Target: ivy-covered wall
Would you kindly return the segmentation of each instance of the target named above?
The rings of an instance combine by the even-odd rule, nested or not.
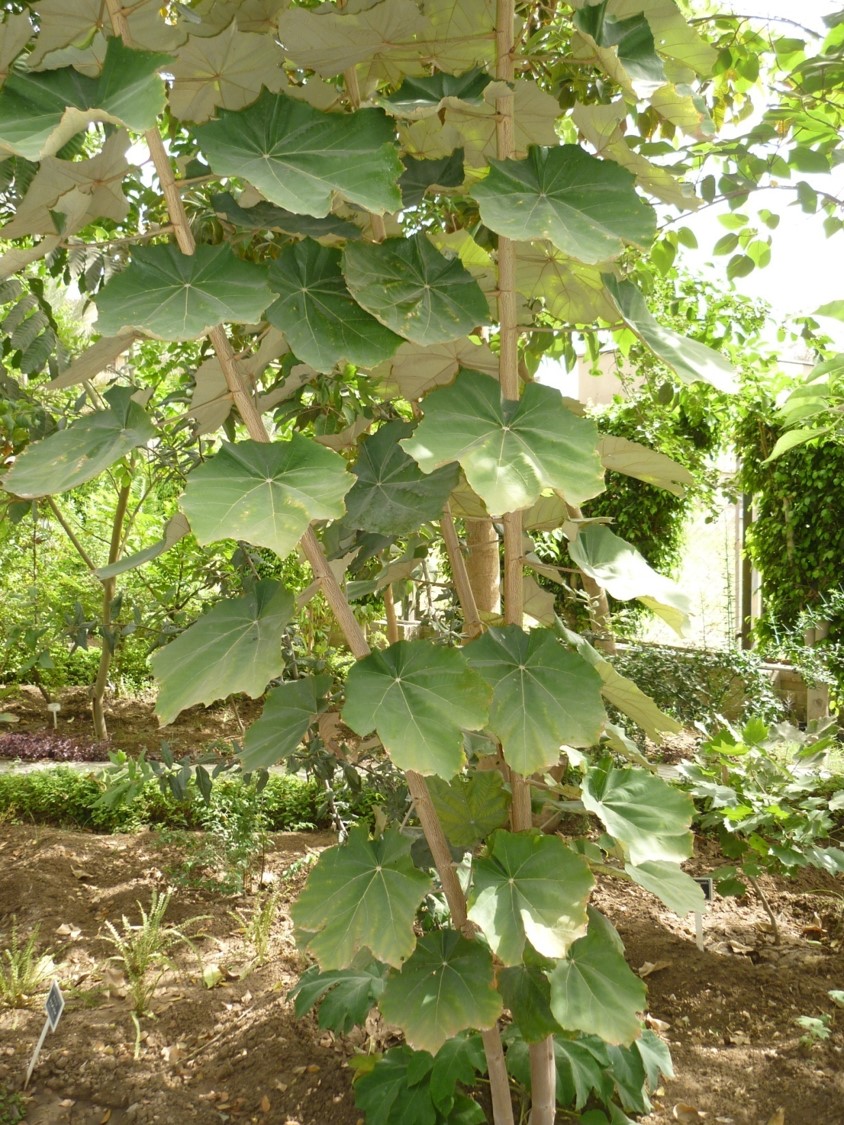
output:
[[[832,618],[832,639],[844,637],[844,600],[841,595],[844,584],[844,446],[828,441],[799,446],[769,464],[765,462],[782,430],[773,423],[773,403],[760,397],[749,409],[737,429],[737,449],[741,459],[739,486],[754,497],[754,519],[748,535],[748,551],[754,565],[763,575],[763,614],[755,629],[762,645],[775,646],[789,632],[811,619]]]

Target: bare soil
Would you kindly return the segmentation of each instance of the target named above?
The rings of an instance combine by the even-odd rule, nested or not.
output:
[[[112,697],[107,702],[107,721],[109,738],[106,742],[96,741],[88,691],[84,688],[66,689],[54,697],[61,708],[54,721],[45,699],[35,687],[18,685],[3,690],[9,694],[0,700],[0,710],[14,717],[16,723],[0,724],[0,758],[66,761],[106,761],[110,751],[122,750],[133,756],[145,749],[148,757],[159,758],[161,742],[166,742],[174,754],[193,753],[209,747],[221,749],[227,741],[241,737],[244,730],[260,713],[262,702],[241,697],[210,707],[197,706],[185,710],[168,726],[160,727],[153,710],[154,698]]]
[[[267,875],[282,889],[270,960],[262,967],[250,966],[251,952],[230,912],[249,912],[253,897],[234,898],[183,887],[176,892],[168,918],[203,936],[194,943],[204,969],[219,969],[219,984],[205,988],[195,955],[184,946],[178,955],[180,971],[165,975],[137,1041],[124,981],[107,960],[113,950],[104,939],[104,922],[138,921],[138,901],[148,908],[153,890],[168,886],[166,870],[178,857],[166,852],[154,834],[105,837],[41,827],[0,824],[0,946],[6,945],[13,914],[23,935],[39,926],[39,947],[52,953],[68,1002],[57,1031],[48,1035],[30,1085],[27,1120],[32,1125],[219,1125],[222,1121],[255,1125],[354,1125],[363,1119],[354,1105],[349,1058],[374,1044],[363,1036],[343,1040],[319,1029],[313,1016],[297,1021],[286,995],[306,963],[295,950],[288,911],[305,876],[301,860],[334,842],[330,834],[278,834],[267,858]],[[827,991],[844,988],[844,879],[810,871],[793,880],[761,880],[779,922],[780,944],[775,944],[763,907],[755,897],[716,899],[704,921],[704,950],[697,949],[692,918],[679,919],[639,888],[611,881],[601,885],[596,902],[619,928],[631,966],[645,978],[650,992],[647,1021],[669,1041],[676,1074],[656,1093],[654,1110],[641,1125],[844,1125],[844,1011],[835,1009]],[[40,995],[30,1009],[0,1010],[0,1087],[18,1091],[45,1019]],[[234,716],[200,710],[185,725],[194,745],[238,724]],[[689,872],[704,876],[722,861],[711,841],[699,838]],[[832,1015],[831,1034],[824,1042],[808,1041],[797,1017]],[[155,732],[148,710],[138,707],[133,716],[136,741]],[[24,717],[16,732],[35,735],[46,728],[42,715]],[[79,721],[79,746],[91,742]],[[375,1048],[392,1045],[376,1033]]]

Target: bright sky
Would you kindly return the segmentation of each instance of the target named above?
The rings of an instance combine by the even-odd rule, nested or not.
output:
[[[757,192],[740,210],[752,216],[765,207],[781,215],[780,225],[773,233],[771,263],[736,282],[736,288],[747,296],[764,298],[779,315],[813,313],[818,306],[832,300],[844,299],[844,276],[841,265],[844,254],[844,233],[840,232],[828,239],[823,235],[822,216],[805,214],[783,191]],[[791,0],[728,0],[726,6],[743,14],[798,20],[803,25],[824,31],[823,18],[840,8],[839,0],[805,0],[798,6]],[[717,208],[711,208],[685,221],[697,235],[702,250],[711,247],[727,230],[717,221]],[[696,271],[722,278],[728,256],[712,259],[706,252],[687,253],[684,260]],[[844,167],[828,176],[802,176],[814,186],[844,198]],[[824,317],[821,325],[844,349],[844,323]],[[787,23],[781,29],[787,33]]]

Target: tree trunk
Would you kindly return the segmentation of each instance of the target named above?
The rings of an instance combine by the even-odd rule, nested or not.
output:
[[[501,612],[499,538],[491,519],[465,519],[467,551],[466,568],[477,608],[480,614],[495,615]]]

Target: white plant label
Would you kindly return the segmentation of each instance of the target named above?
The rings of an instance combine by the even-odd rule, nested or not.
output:
[[[28,1086],[32,1073],[40,1055],[48,1030],[55,1031],[64,1009],[65,1001],[58,983],[55,979],[51,986],[44,1006],[47,1017],[29,1064],[24,1084],[24,1090]]]

